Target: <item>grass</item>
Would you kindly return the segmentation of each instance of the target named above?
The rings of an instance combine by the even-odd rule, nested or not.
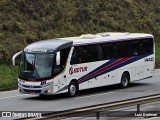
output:
[[[160,43],[156,43],[155,48],[156,50],[155,51],[156,59],[155,57],[156,60],[155,65],[156,63],[156,68],[160,68]]]
[[[122,32],[133,32],[150,33],[154,35],[157,42],[160,40],[160,21],[160,0],[106,0],[73,0],[75,1],[67,0],[40,0],[36,1],[30,0],[1,0],[0,3],[0,39],[0,61],[9,63],[12,57],[12,55],[21,50],[27,45],[36,41],[40,40],[56,38],[60,37],[64,37],[77,36],[82,34],[117,31]]]
[[[0,88],[1,90],[6,89],[12,88],[16,86],[17,86],[17,80],[18,68],[19,67],[10,65],[2,64],[0,66]]]

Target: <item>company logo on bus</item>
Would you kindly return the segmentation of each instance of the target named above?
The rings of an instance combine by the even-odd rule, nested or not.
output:
[[[47,52],[47,49],[43,49],[31,48],[33,49],[28,49],[28,52]]]
[[[72,75],[74,73],[84,72],[87,71],[87,66],[83,67],[75,68],[71,67],[69,70],[69,74]]]

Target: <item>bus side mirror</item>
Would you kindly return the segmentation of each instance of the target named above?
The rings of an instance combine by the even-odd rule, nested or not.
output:
[[[56,57],[56,65],[60,65],[60,52],[61,51],[57,52]]]
[[[15,65],[15,60],[18,56],[22,54],[23,51],[19,51],[21,52],[18,52],[15,54],[14,55],[12,58],[12,65]]]

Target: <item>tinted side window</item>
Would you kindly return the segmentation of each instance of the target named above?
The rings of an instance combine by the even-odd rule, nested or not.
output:
[[[70,63],[72,65],[73,64],[77,64],[78,63],[77,52],[76,54],[76,49],[73,49],[73,50]]]
[[[129,54],[128,49],[128,42],[118,42],[117,44],[116,42],[116,46],[117,56],[118,58],[122,57],[126,57],[129,56],[128,52]]]
[[[67,48],[60,50],[60,57],[61,57],[60,61],[60,65],[65,66],[66,64],[67,59],[71,48]]]
[[[102,57],[103,55],[102,59],[105,60],[111,59],[115,58],[115,47],[113,43],[110,43],[106,44],[102,44],[100,45],[102,49]]]
[[[129,47],[130,51],[129,49],[130,53],[131,56],[136,56],[142,54],[140,52],[140,48],[141,44],[140,46],[140,40],[136,40],[138,41],[131,41]]]
[[[86,49],[83,47],[76,47],[78,48],[74,48],[76,49],[77,59],[77,63],[86,63],[87,61],[87,56],[86,58],[87,54]]]
[[[93,62],[98,60],[97,48],[94,44],[94,46],[86,46],[86,47],[87,56],[86,54],[87,59],[86,57],[88,63],[89,62]]]
[[[141,43],[141,54],[144,54],[142,55],[147,54],[153,51],[153,39],[145,39],[147,40],[142,40]]]
[[[59,51],[60,53],[60,65],[54,65],[54,71],[53,72],[54,76],[58,74],[63,71],[66,65],[68,56],[71,48],[69,47],[70,48],[66,48]],[[57,54],[56,53],[56,55],[57,55]]]
[[[97,46],[93,45],[89,46],[85,46],[79,47],[75,47],[73,51],[71,60],[71,64],[75,64],[84,63],[97,61],[98,59]]]

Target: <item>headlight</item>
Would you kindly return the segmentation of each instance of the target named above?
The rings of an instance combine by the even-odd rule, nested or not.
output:
[[[18,80],[18,85],[22,85],[23,84],[19,81]]]
[[[18,81],[19,86],[20,84],[21,86],[24,82],[25,84],[25,81],[20,79]]]
[[[23,82],[19,80],[18,81],[18,85],[22,85]]]

